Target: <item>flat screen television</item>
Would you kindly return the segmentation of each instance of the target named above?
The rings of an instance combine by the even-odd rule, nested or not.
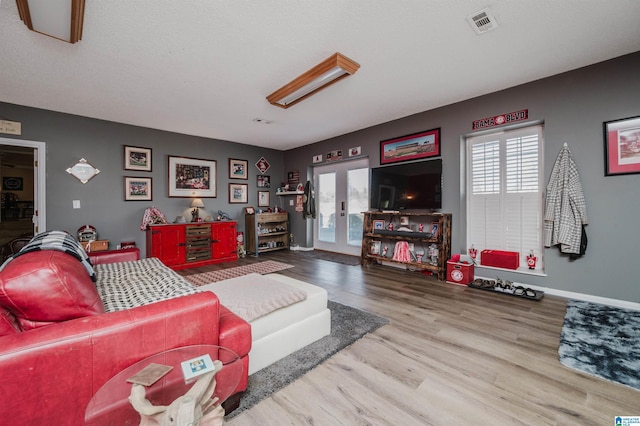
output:
[[[370,172],[370,208],[376,210],[439,210],[442,206],[442,159],[437,159],[372,168]]]

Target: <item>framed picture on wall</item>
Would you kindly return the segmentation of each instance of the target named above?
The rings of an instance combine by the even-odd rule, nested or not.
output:
[[[229,179],[248,179],[248,160],[243,160],[233,159],[229,158]]]
[[[212,198],[217,197],[216,183],[217,169],[215,160],[209,160],[181,157],[169,156],[169,173],[168,177],[169,183],[169,197]]]
[[[125,201],[152,201],[152,178],[146,177],[132,177],[124,176],[124,191],[125,195],[124,197]]]
[[[632,174],[640,173],[640,116],[603,122],[605,158],[605,176]]]
[[[248,184],[239,184],[229,183],[229,203],[248,203]]]
[[[386,140],[380,142],[380,163],[385,164],[413,160],[431,157],[435,157],[440,155],[440,128],[430,130]]]
[[[152,159],[151,155],[152,151],[150,148],[146,148],[131,146],[124,146],[124,169],[126,170],[147,171],[152,172]]]
[[[270,182],[270,176],[266,175],[258,175],[257,178],[257,186],[260,188],[269,188],[271,187]]]
[[[258,206],[261,207],[268,207],[270,204],[270,192],[268,191],[258,191]]]

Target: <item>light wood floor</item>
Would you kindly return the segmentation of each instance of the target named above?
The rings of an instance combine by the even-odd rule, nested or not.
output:
[[[320,260],[296,259],[296,252],[280,251],[239,260],[235,263],[186,271],[192,273],[266,260],[274,260],[294,264],[294,268],[279,272],[326,288],[330,299],[388,318],[390,323],[359,340],[292,384],[229,421],[230,425],[578,425],[613,425],[616,415],[640,415],[640,392],[568,369],[559,363],[557,351],[565,310],[565,299],[547,295],[539,302],[439,282],[418,273],[377,266],[349,266]]]

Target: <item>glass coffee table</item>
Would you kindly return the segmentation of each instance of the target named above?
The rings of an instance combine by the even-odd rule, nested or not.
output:
[[[185,394],[195,384],[196,378],[185,383],[181,366],[181,362],[208,354],[212,360],[220,360],[223,364],[223,369],[215,374],[216,385],[213,397],[218,397],[217,406],[223,403],[234,391],[239,383],[243,373],[243,364],[236,353],[227,348],[213,345],[193,345],[174,349],[162,352],[142,360],[126,368],[108,381],[99,389],[90,401],[85,412],[85,425],[138,425],[140,421],[140,415],[131,405],[128,398],[131,392],[132,383],[126,381],[151,363],[166,365],[173,367],[171,371],[150,386],[145,386],[146,398],[154,405],[168,405],[177,398]]]

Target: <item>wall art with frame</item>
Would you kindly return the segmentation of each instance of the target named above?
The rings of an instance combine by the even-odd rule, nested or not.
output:
[[[270,192],[268,191],[258,191],[258,207],[268,207],[270,204]]]
[[[125,201],[152,201],[152,178],[146,177],[136,177],[124,176],[124,197]]]
[[[233,159],[229,158],[229,179],[241,179],[248,180],[248,161],[246,160]]]
[[[605,176],[632,174],[640,173],[640,116],[608,121],[603,123],[605,158]]]
[[[229,183],[229,204],[244,204],[248,203],[248,184],[241,184]]]
[[[168,163],[169,197],[186,197],[213,198],[217,197],[217,162],[213,160],[197,159],[193,158],[169,156]]]
[[[262,188],[270,188],[270,176],[266,175],[258,175],[257,178],[257,187]]]
[[[152,150],[149,148],[130,146],[124,146],[124,169],[127,170],[145,171],[152,172]]]
[[[380,164],[384,164],[400,162],[440,156],[440,128],[437,128],[421,132],[381,141],[380,146]]]

